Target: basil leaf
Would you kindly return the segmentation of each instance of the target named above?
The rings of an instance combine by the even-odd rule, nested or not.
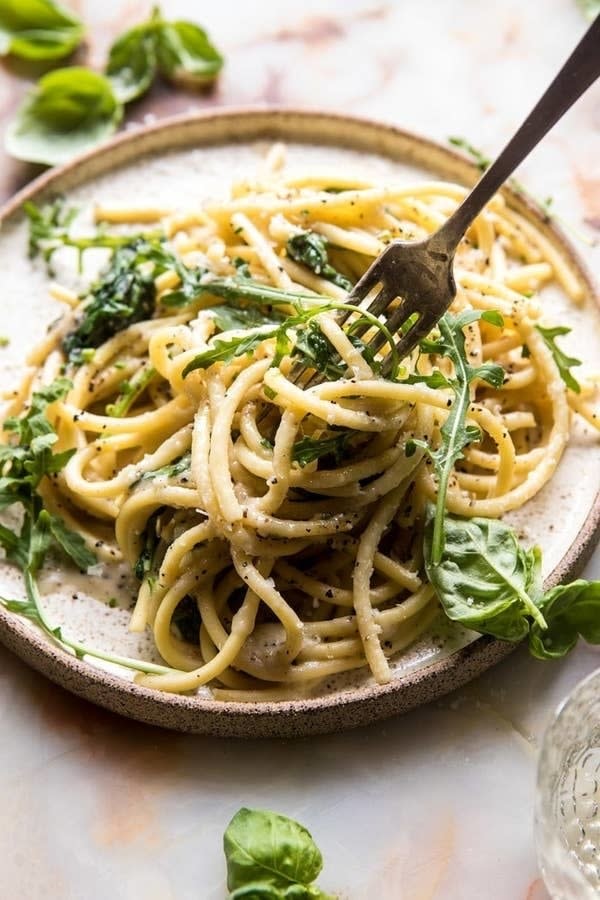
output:
[[[588,582],[581,579],[566,585],[560,585],[548,591],[538,604],[548,625],[547,630],[542,630],[537,623],[533,623],[529,638],[529,648],[532,655],[540,659],[555,659],[563,657],[576,645],[579,636],[593,644],[600,644],[600,581]]]
[[[577,0],[578,4],[582,10],[584,14],[590,21],[600,14],[600,0]]]
[[[576,393],[580,393],[581,388],[578,382],[570,371],[571,368],[581,365],[581,361],[564,353],[556,344],[556,337],[565,335],[570,333],[571,329],[565,326],[559,326],[546,328],[536,324],[535,328],[541,335],[550,351],[557,366],[560,376],[567,387]]]
[[[237,888],[229,894],[228,900],[281,900],[284,896],[283,892],[279,888],[267,883],[257,882],[253,882]]]
[[[229,823],[224,836],[224,849],[227,862],[227,885],[230,892],[254,882],[285,889],[292,885],[310,885],[320,873],[323,863],[322,856],[308,831],[301,825],[288,817],[264,810],[241,808]]]
[[[91,148],[114,132],[122,116],[122,106],[115,96],[109,81],[102,75],[81,67],[69,67],[56,70],[42,77],[34,88],[27,95],[5,135],[5,146],[8,153],[16,158],[49,165],[62,164],[79,153]]]
[[[308,886],[294,883],[286,888],[279,888],[263,882],[253,882],[236,889],[229,896],[228,900],[336,900],[315,886]]]
[[[429,503],[426,514],[424,545],[425,569],[448,618],[476,631],[509,641],[520,641],[529,634],[530,618],[536,620],[541,628],[545,627],[544,617],[535,603],[541,597],[540,552],[536,547],[526,551],[521,547],[513,530],[501,521],[482,518],[462,518],[447,514],[445,518],[445,541],[440,562],[435,565],[432,556],[435,508]]]
[[[154,31],[146,25],[141,25],[126,32],[115,41],[110,48],[108,61],[105,72],[113,87],[116,97],[124,104],[138,98],[148,90],[155,76],[157,67],[156,48],[156,41]]]
[[[81,21],[69,11],[53,0],[0,0],[0,55],[11,54],[29,60],[52,60],[61,58],[72,52],[82,39],[84,31]]]
[[[157,43],[158,63],[161,73],[171,81],[187,86],[200,86],[213,82],[223,65],[223,57],[212,44],[206,32],[201,27],[189,22],[178,21],[174,22],[162,22],[157,32]]]

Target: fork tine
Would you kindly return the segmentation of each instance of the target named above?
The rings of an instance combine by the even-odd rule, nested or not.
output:
[[[381,283],[383,290],[385,283],[383,277],[383,272],[384,268],[382,265],[383,253],[366,271],[354,286],[348,297],[347,302],[358,307],[362,304],[372,291]],[[338,314],[338,323],[343,324],[350,316],[352,311],[343,311]],[[369,307],[380,299],[381,292],[379,292],[371,302]],[[384,303],[383,308],[387,305]]]
[[[424,315],[423,305],[418,302],[417,298],[403,298],[398,306],[391,314],[385,323],[389,331],[394,335],[403,326],[414,313],[418,313],[420,317]],[[386,342],[385,336],[379,331],[367,343],[368,348],[373,352],[377,352]]]
[[[427,336],[438,321],[438,316],[433,312],[426,311],[422,312],[420,318],[412,325],[410,329],[395,342],[395,347],[399,358],[403,359],[413,350],[420,340]],[[382,362],[381,369],[383,375],[386,376],[390,374],[392,366],[392,360],[391,353],[388,353]]]

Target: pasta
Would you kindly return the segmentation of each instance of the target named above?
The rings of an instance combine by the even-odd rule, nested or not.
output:
[[[388,372],[392,354],[384,324],[352,311],[345,326],[339,317],[351,286],[391,239],[416,239],[438,228],[465,194],[463,187],[441,181],[385,186],[319,172],[290,175],[278,169],[233,187],[230,199],[181,213],[157,209],[96,208],[97,220],[119,226],[160,225],[177,265],[159,266],[150,258],[140,266],[156,292],[156,312],[122,328],[70,363],[65,341],[87,309],[67,287],[53,285],[52,295],[65,303],[65,314],[30,358],[31,369],[8,414],[24,410],[32,391],[66,369],[73,387],[47,410],[58,436],[57,450],[76,448],[63,470],[40,484],[45,506],[81,534],[101,562],[127,561],[141,580],[130,628],[134,631],[152,630],[156,648],[171,671],[136,675],[140,685],[180,693],[208,685],[216,699],[254,701],[295,697],[307,686],[341,672],[368,667],[379,684],[391,679],[390,659],[414,642],[440,613],[435,593],[423,574],[422,523],[426,503],[435,501],[438,483],[427,447],[436,448],[454,396],[449,384],[432,387],[433,371],[451,380],[453,363],[422,348]],[[536,325],[545,321],[538,291],[553,279],[577,303],[582,287],[549,240],[497,195],[469,230],[456,256],[457,295],[451,313],[498,311],[502,322],[483,316],[464,327],[465,353],[469,364],[497,363],[504,368],[503,383],[495,387],[481,378],[471,383],[467,425],[479,431],[454,467],[446,499],[449,513],[496,518],[527,503],[552,477],[567,442],[573,411],[596,426],[591,381],[578,394],[566,387],[549,344]],[[186,274],[203,272],[198,295],[181,299]],[[248,289],[235,298],[236,283]],[[261,300],[252,303],[249,284]]]

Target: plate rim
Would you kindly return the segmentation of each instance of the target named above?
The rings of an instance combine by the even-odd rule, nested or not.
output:
[[[515,646],[483,636],[444,659],[406,673],[384,685],[371,684],[318,697],[256,703],[221,701],[195,696],[165,693],[145,688],[68,654],[14,614],[0,606],[0,641],[31,666],[71,692],[128,717],[180,731],[236,737],[294,737],[345,729],[397,714],[438,697],[466,683],[510,653]],[[241,142],[264,139],[271,127],[275,139],[285,140],[285,130],[293,131],[292,121],[307,126],[306,143],[359,148],[369,135],[418,148],[421,156],[433,155],[452,163],[466,181],[477,178],[478,167],[461,153],[434,140],[384,121],[315,109],[262,105],[205,110],[168,117],[121,133],[63,165],[44,172],[15,193],[0,207],[0,224],[20,211],[24,202],[45,193],[69,175],[83,169],[82,184],[98,175],[93,170],[94,161],[119,155],[119,148],[129,149],[138,142],[173,131],[173,139],[158,152],[175,152],[193,146],[214,146],[236,141],[234,134],[196,142],[185,137],[187,127],[192,135],[206,121],[229,122],[233,130],[242,123],[256,134],[241,133],[236,139]],[[587,265],[564,232],[530,196],[504,186],[502,190],[513,207],[526,211],[568,258],[585,285],[587,294],[600,308],[600,293]],[[591,555],[600,534],[600,489],[592,502],[585,523],[544,583],[550,587],[581,570]],[[334,141],[314,136],[317,129],[334,123],[346,128],[356,139]],[[393,160],[388,147],[377,149],[374,145],[368,151]],[[133,159],[116,159],[116,167]],[[142,155],[151,155],[152,149],[142,149]],[[302,142],[297,135],[286,139]]]

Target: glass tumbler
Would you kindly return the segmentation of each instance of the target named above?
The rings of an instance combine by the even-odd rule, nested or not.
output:
[[[538,769],[535,810],[535,832],[538,861],[546,885],[554,900],[597,900],[600,896],[600,670],[597,670],[577,685],[571,694],[562,702],[544,736]]]

